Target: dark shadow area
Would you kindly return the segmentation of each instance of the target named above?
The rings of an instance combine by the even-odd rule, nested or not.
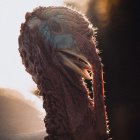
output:
[[[103,64],[104,64],[104,68],[105,90],[107,110],[111,132],[111,137],[115,140],[140,140],[140,102],[139,83],[140,77],[139,64],[140,64],[139,60],[140,34],[140,10],[138,1],[126,0],[121,1],[119,0],[113,1],[109,0],[104,1],[102,0],[102,7],[106,3],[106,11],[102,12],[98,11],[96,5],[100,4],[101,0],[95,0],[90,2],[89,7],[87,13],[89,19],[93,24],[99,28],[98,33],[97,39],[99,43],[98,47],[101,51],[101,55]]]

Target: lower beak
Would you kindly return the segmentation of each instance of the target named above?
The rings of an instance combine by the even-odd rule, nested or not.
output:
[[[84,78],[90,80],[92,79],[91,75],[89,74],[89,70],[90,72],[92,68],[91,67],[91,66],[88,61],[80,51],[78,51],[67,49],[62,49],[64,50],[59,50],[59,55],[62,59],[62,63],[74,71],[78,74],[82,76]]]

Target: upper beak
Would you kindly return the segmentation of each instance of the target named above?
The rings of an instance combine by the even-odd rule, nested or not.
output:
[[[84,78],[90,80],[92,79],[91,74],[90,76],[89,71],[91,71],[91,69],[92,69],[90,64],[86,58],[80,51],[76,51],[72,49],[60,49],[59,51],[59,55],[62,59],[62,63],[74,71],[78,74],[82,76]]]

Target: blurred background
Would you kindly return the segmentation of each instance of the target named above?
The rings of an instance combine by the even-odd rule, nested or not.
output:
[[[17,41],[21,22],[24,22],[24,16],[27,11],[32,11],[33,8],[40,5],[46,6],[51,5],[63,5],[63,3],[68,6],[75,8],[85,14],[89,20],[94,26],[98,28],[97,41],[98,39],[98,47],[101,51],[100,57],[101,56],[104,67],[105,93],[105,100],[107,108],[110,132],[110,136],[115,140],[140,140],[140,93],[139,89],[140,79],[139,60],[140,34],[140,4],[138,0],[72,0],[53,0],[55,1],[39,0],[23,1],[13,0],[11,3],[7,0],[4,1],[0,0],[0,15],[1,19],[0,26],[0,35],[1,41],[0,50],[0,88],[10,88],[18,90],[30,99],[33,99],[28,93],[25,95],[25,91],[33,91],[36,87],[32,81],[30,76],[26,73],[20,59],[18,52],[18,46]]]

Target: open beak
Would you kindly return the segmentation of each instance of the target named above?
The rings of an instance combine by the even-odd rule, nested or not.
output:
[[[62,63],[68,67],[73,70],[84,78],[90,80],[92,79],[91,75],[89,74],[89,70],[90,72],[92,68],[91,67],[91,66],[88,61],[84,56],[84,55],[79,52],[81,51],[77,51],[69,49],[63,49],[59,50],[59,55],[62,59]]]

